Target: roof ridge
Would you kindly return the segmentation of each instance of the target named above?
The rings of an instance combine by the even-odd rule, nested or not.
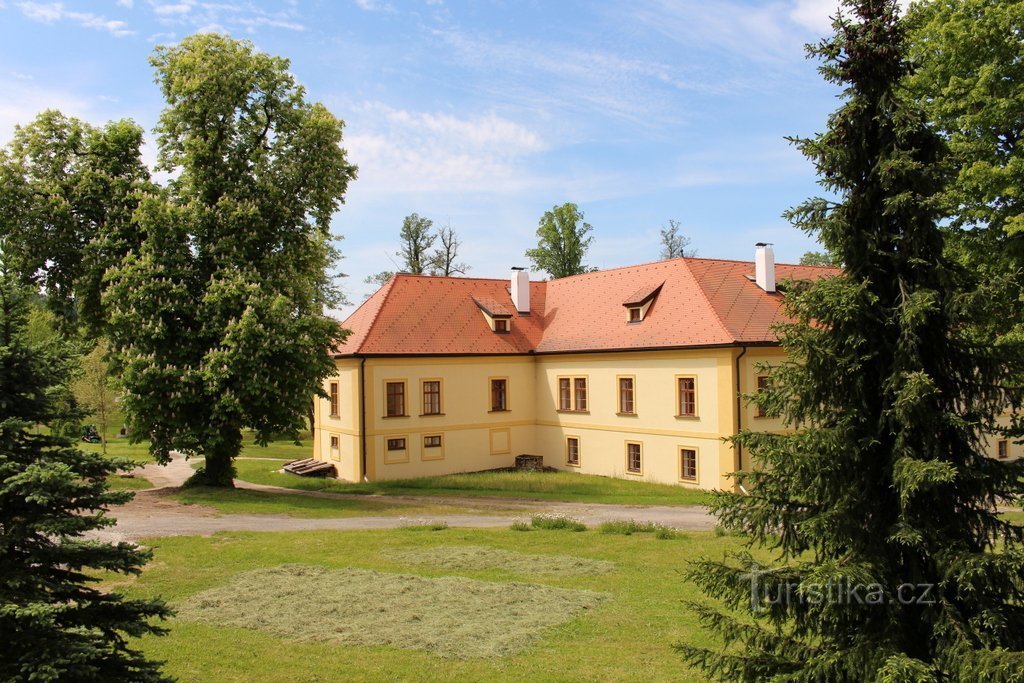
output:
[[[359,348],[354,350],[353,353],[359,353],[370,337],[376,323],[387,302],[387,298],[397,279],[397,274],[395,274],[373,295],[362,304],[364,305],[369,302],[375,295],[381,295],[383,300],[374,313],[372,318],[367,326],[366,330],[360,343]]]
[[[727,339],[731,339],[733,343],[739,342],[735,335],[731,332],[722,319],[716,307],[710,300],[702,283],[693,272],[688,262],[686,265],[686,269],[690,276],[696,284],[701,296]],[[723,260],[715,259],[701,259],[704,260],[715,260],[723,263]],[[735,263],[746,263],[736,261]]]

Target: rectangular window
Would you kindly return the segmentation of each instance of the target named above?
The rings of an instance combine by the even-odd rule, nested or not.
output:
[[[629,307],[629,322],[634,323],[640,321],[642,312],[640,307]]]
[[[330,449],[333,451],[337,451],[340,446],[339,437],[331,435],[330,440]]]
[[[757,385],[757,393],[761,394],[765,392],[769,389],[771,384],[770,377],[767,375],[758,375],[756,379]],[[766,417],[767,415],[763,407],[757,404],[756,409],[756,417]]]
[[[437,448],[441,447],[441,435],[430,435],[424,437],[424,448]]]
[[[332,460],[340,462],[340,440],[338,436],[332,435],[330,438],[330,457]]]
[[[572,411],[572,403],[571,382],[570,378],[559,378],[559,410],[566,411]]]
[[[642,451],[641,444],[631,442],[626,444],[627,472],[638,474],[642,472]]]
[[[630,377],[621,377],[618,379],[619,389],[619,414],[635,414],[634,393],[634,378]]]
[[[391,438],[387,440],[387,451],[402,451],[406,449],[406,438]]]
[[[997,444],[997,453],[999,459],[1008,459],[1008,440],[1000,440]]]
[[[494,319],[495,328],[495,332],[502,333],[507,333],[509,330],[509,321],[506,319]]]
[[[339,417],[339,386],[337,382],[331,382],[329,386],[330,414],[331,417]]]
[[[693,377],[678,377],[678,411],[677,415],[681,417],[692,417],[696,416],[696,379]]]
[[[405,404],[405,382],[386,382],[386,417],[400,417],[406,415]]]
[[[575,411],[587,411],[587,378],[574,378],[574,391]]]
[[[687,481],[697,481],[697,452],[693,449],[684,448],[680,450],[680,479]]]
[[[576,437],[566,437],[566,463],[571,466],[579,466],[580,462],[580,458],[579,439]]]
[[[491,412],[504,411],[508,410],[507,393],[507,379],[491,379]]]
[[[423,381],[423,415],[437,415],[441,414],[441,382],[438,380]]]

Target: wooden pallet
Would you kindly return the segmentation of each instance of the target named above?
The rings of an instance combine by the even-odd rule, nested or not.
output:
[[[335,467],[332,463],[311,459],[306,459],[296,460],[286,463],[282,468],[287,472],[302,476],[336,476]]]

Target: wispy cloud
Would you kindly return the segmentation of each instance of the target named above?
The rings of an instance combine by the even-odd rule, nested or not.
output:
[[[13,136],[15,126],[29,124],[41,112],[47,109],[58,109],[66,115],[87,118],[92,111],[90,104],[86,99],[62,90],[39,86],[16,76],[10,80],[0,76],[0,90],[4,95],[0,100],[0,145],[6,144]]]
[[[49,24],[65,20],[74,22],[86,28],[106,31],[117,37],[132,35],[136,32],[129,29],[126,22],[119,20],[112,20],[92,13],[67,10],[61,2],[52,3],[20,2],[16,4],[24,16],[31,20]]]
[[[295,5],[290,3],[287,9],[276,11],[268,11],[250,2],[200,2],[196,0],[180,0],[173,2],[150,0],[149,4],[159,23],[166,26],[181,26],[191,31],[213,31],[226,32],[243,31],[254,33],[261,28],[275,28],[296,31],[306,31],[306,26],[298,20],[298,11]]]
[[[118,5],[129,9],[132,9],[134,5],[134,0],[116,0]]]
[[[360,8],[366,11],[380,11],[392,13],[396,11],[393,5],[387,2],[382,2],[379,0],[354,0],[355,4]]]
[[[443,192],[507,192],[521,189],[532,180],[521,166],[522,160],[546,150],[548,146],[538,134],[521,124],[491,113],[465,117],[444,113],[420,112],[394,108],[378,102],[367,102],[350,111],[346,144],[351,160],[359,165],[359,181],[353,190],[359,192],[382,193],[438,191]]]

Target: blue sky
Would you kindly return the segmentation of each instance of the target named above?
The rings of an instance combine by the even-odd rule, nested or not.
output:
[[[813,168],[783,137],[818,133],[837,104],[835,89],[823,82],[802,46],[826,33],[837,0],[701,0],[613,2],[454,2],[450,0],[224,1],[108,0],[63,3],[0,0],[0,144],[9,140],[13,126],[50,106],[97,123],[127,116],[151,130],[163,105],[147,61],[154,45],[174,42],[193,32],[213,30],[252,40],[259,49],[290,58],[296,78],[346,123],[345,145],[360,170],[335,221],[344,255],[345,289],[356,304],[372,289],[361,281],[367,274],[391,268],[402,218],[413,211],[457,229],[472,276],[505,276],[510,266],[528,264],[522,252],[535,244],[536,223],[544,211],[567,200],[578,203],[595,230],[589,265],[605,268],[657,259],[659,227],[677,219],[702,256],[751,259],[755,241],[774,242],[778,260],[794,261],[815,243],[780,218],[785,209],[818,192]]]

